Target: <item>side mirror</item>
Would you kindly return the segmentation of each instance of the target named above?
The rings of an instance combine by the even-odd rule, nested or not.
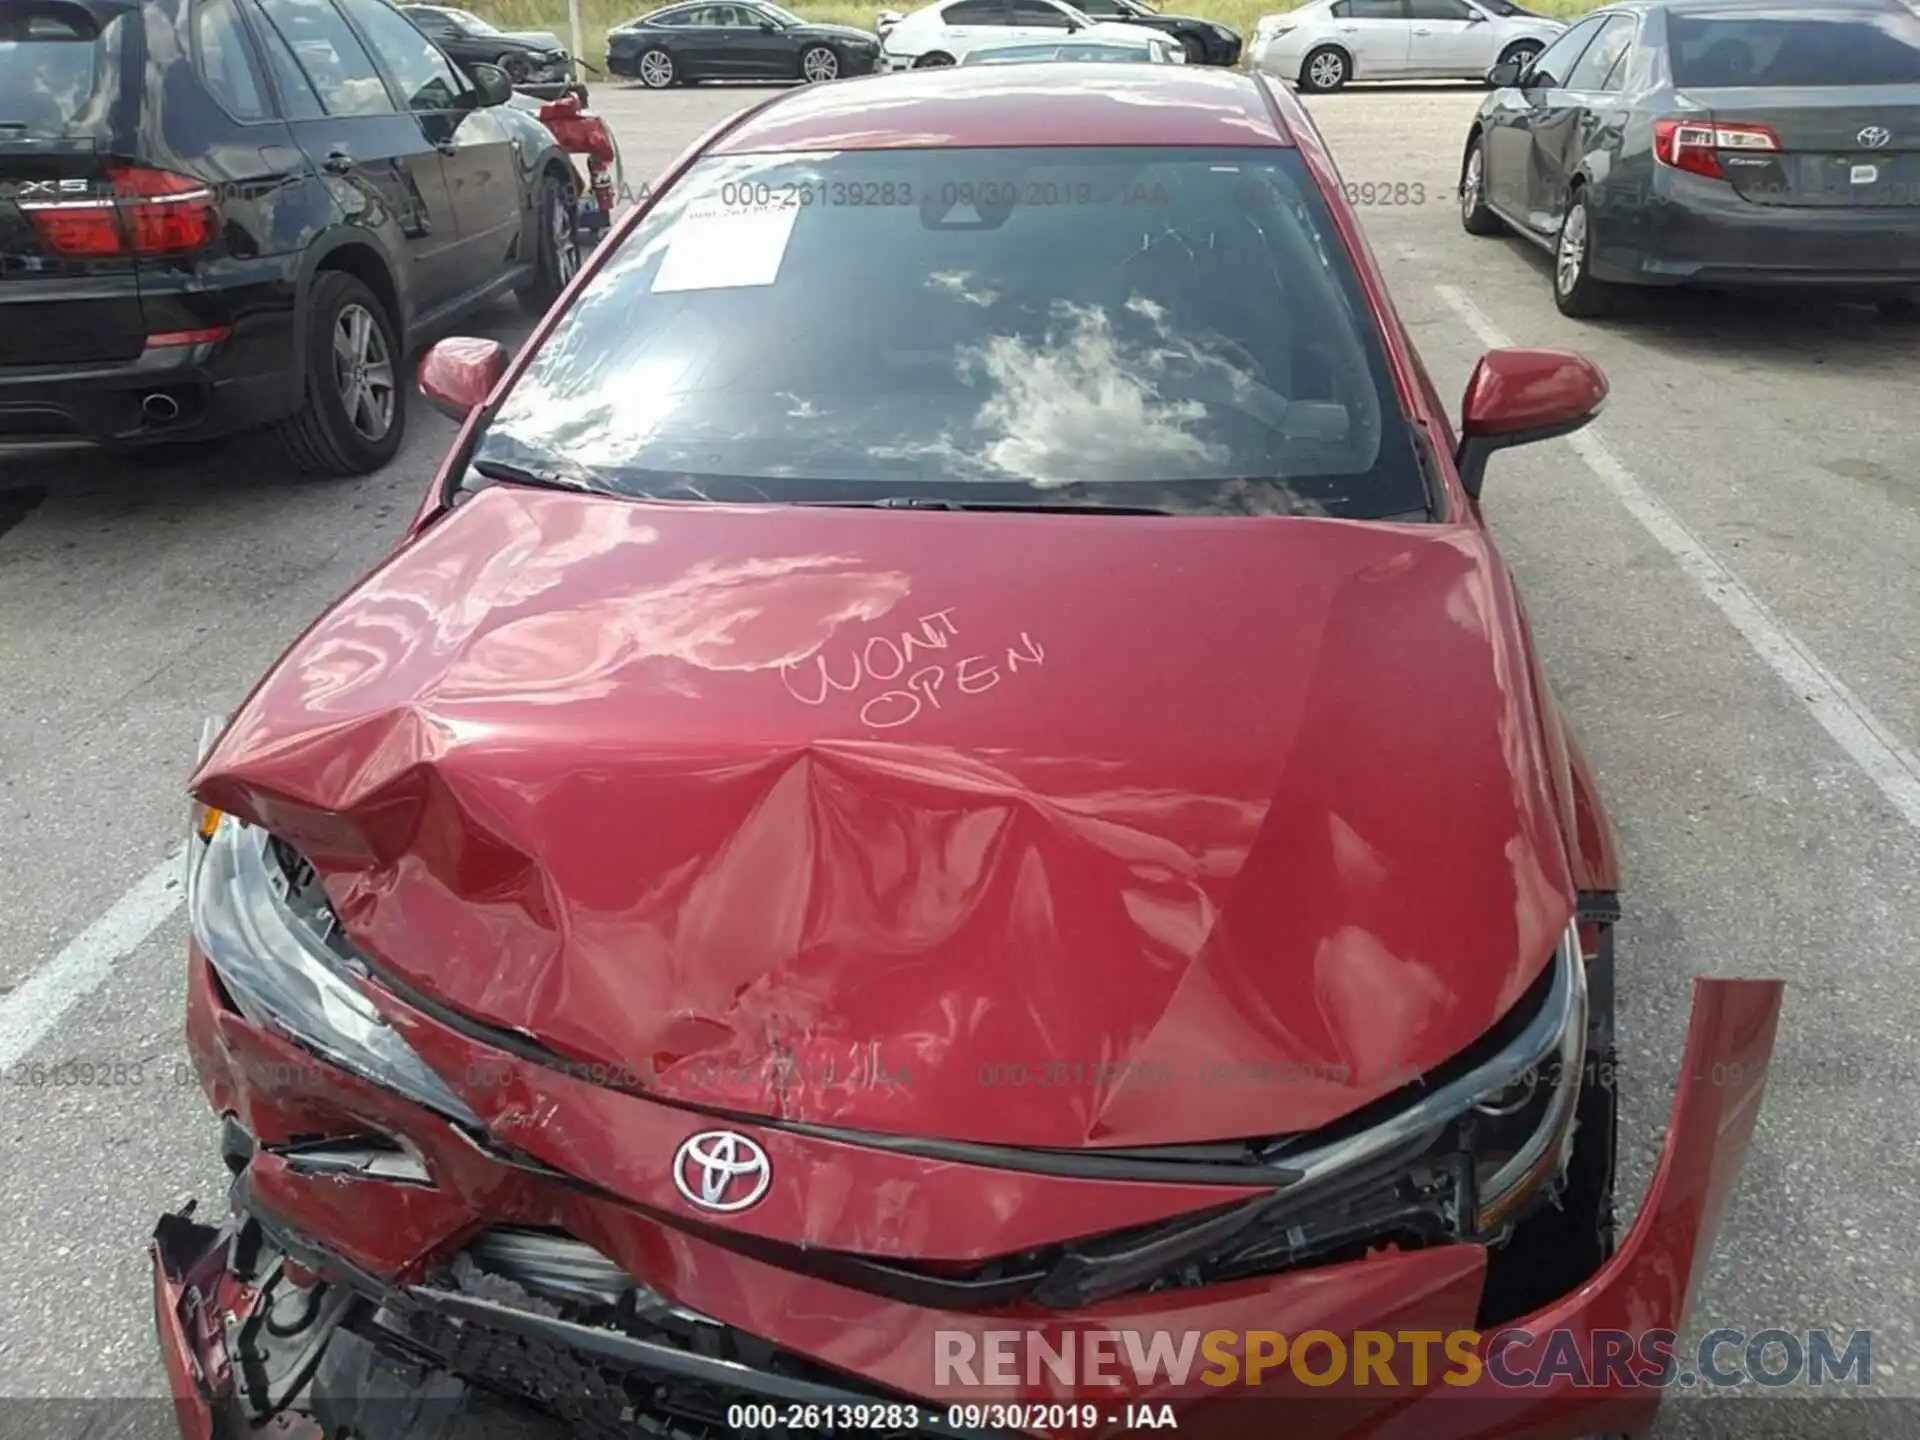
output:
[[[1480,11],[1472,10],[1466,20],[1469,25],[1485,23],[1488,17]]]
[[[1517,83],[1522,72],[1521,63],[1514,61],[1503,61],[1490,68],[1486,73],[1485,78],[1488,85],[1496,89],[1512,87]]]
[[[418,383],[422,396],[436,409],[457,421],[464,421],[473,410],[484,403],[504,373],[507,353],[499,342],[486,339],[456,336],[441,339],[427,350],[419,366]]]
[[[1605,377],[1593,363],[1575,352],[1553,349],[1514,348],[1492,350],[1483,355],[1472,372],[1463,398],[1461,436],[1455,464],[1470,497],[1479,498],[1489,457],[1496,451],[1564,436],[1584,427],[1598,415],[1610,391]]]
[[[513,84],[506,72],[497,66],[485,63],[476,63],[471,66],[469,74],[481,105],[489,107],[504,104],[512,97]]]
[[[1066,29],[1068,33],[1076,33],[1083,28],[1076,20],[1068,19],[1066,23]]]

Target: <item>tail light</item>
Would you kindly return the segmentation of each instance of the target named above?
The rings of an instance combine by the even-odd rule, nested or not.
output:
[[[152,256],[191,252],[206,247],[219,231],[219,219],[215,192],[197,179],[147,167],[116,165],[108,166],[109,195],[90,199],[20,202],[49,251],[73,257]]]
[[[1673,119],[1662,119],[1655,122],[1655,154],[1659,163],[1714,179],[1725,179],[1718,153],[1723,150],[1777,152],[1781,149],[1777,134],[1767,126]]]

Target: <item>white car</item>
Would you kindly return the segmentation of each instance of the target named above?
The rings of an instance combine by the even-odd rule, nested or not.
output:
[[[1250,65],[1313,93],[1337,90],[1351,81],[1415,79],[1484,79],[1494,65],[1508,61],[1527,62],[1568,28],[1564,22],[1529,12],[1507,0],[1313,0],[1297,9],[1260,18],[1249,48]]]
[[[1098,23],[1062,0],[945,0],[907,15],[887,27],[878,69],[888,71],[958,64],[976,46],[1025,41],[1060,41],[1070,36],[1082,40],[1112,39],[1138,45],[1141,28],[1123,23]]]
[[[1174,64],[1187,63],[1184,48],[1161,35],[1148,33],[1126,43],[1116,38],[1084,40],[1078,34],[1062,40],[993,42],[974,45],[959,62],[965,65],[1024,63],[1051,61],[1074,62],[1118,62]]]

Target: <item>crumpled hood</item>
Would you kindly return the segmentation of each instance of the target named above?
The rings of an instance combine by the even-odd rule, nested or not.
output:
[[[1270,1135],[1322,1125],[1455,1054],[1487,1029],[1543,967],[1573,907],[1513,598],[1498,558],[1470,528],[1297,519],[1199,519],[646,504],[501,487],[482,492],[393,556],[310,628],[257,687],[193,780],[197,796],[281,833],[316,862],[350,936],[387,972],[454,1008],[679,1101],[864,1130],[1027,1146],[1144,1145]]]

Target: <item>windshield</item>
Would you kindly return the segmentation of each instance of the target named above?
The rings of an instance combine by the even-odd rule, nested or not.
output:
[[[784,25],[793,26],[805,25],[809,23],[800,16],[775,4],[761,3],[756,7],[759,11],[774,18]]]
[[[113,15],[101,29],[79,6],[52,3],[11,6],[0,12],[0,139],[43,139],[108,135],[113,103],[130,89],[119,82],[126,37],[133,33],[129,14]]]
[[[1920,17],[1905,11],[1775,11],[1760,10],[1711,15],[1669,14],[1668,33],[1674,83],[1682,87],[1811,87],[1920,84]]]
[[[449,10],[445,13],[470,32],[484,34],[498,34],[505,33],[484,19],[464,10]]]
[[[474,457],[641,497],[817,501],[912,495],[963,503],[1076,502],[1208,513],[1301,513],[1373,518],[1427,513],[1425,481],[1374,322],[1325,204],[1297,152],[1288,149],[1025,148],[908,150],[706,158],[661,198],[563,317],[482,436]]]

